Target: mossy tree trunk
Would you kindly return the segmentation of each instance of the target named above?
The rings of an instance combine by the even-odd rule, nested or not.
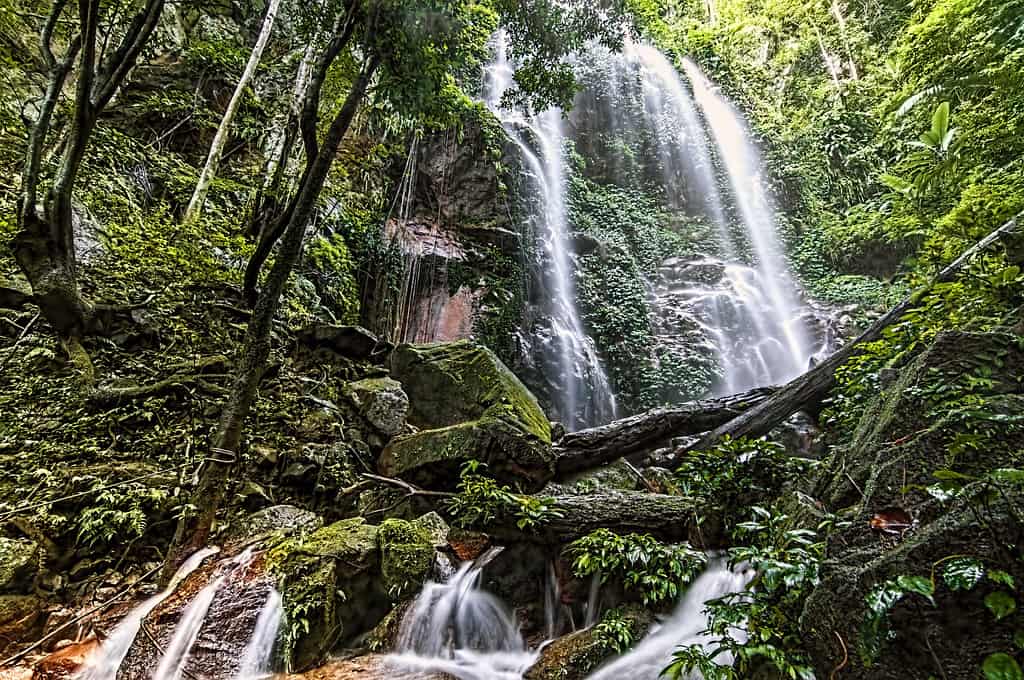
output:
[[[78,285],[73,222],[73,191],[99,113],[106,107],[133,67],[156,27],[164,7],[164,0],[148,0],[127,27],[119,46],[105,57],[97,51],[101,5],[100,0],[78,0],[78,34],[72,38],[64,58],[58,61],[52,52],[53,34],[67,7],[67,0],[57,0],[40,35],[43,58],[50,71],[50,79],[27,145],[18,215],[18,230],[13,245],[16,260],[32,286],[33,300],[62,341],[83,383],[91,387],[94,377],[91,360],[80,342],[90,327],[92,307],[82,296]],[[41,212],[37,200],[42,177],[42,156],[60,94],[78,56],[77,80],[70,131],[56,175],[44,199]]]
[[[256,71],[271,36],[277,13],[281,0],[270,0],[262,25],[261,31],[226,109],[212,143],[204,166],[182,221],[187,224],[194,222],[200,215],[210,187],[217,173],[224,148],[228,140],[232,123],[240,105],[245,92]]]

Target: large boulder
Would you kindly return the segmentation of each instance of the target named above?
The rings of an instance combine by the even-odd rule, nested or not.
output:
[[[941,677],[956,678],[978,677],[981,664],[990,654],[1014,651],[1013,634],[1024,626],[1020,608],[998,621],[985,605],[985,598],[1024,582],[1024,570],[1016,547],[1024,543],[1024,526],[1019,519],[1024,497],[1020,484],[985,481],[994,469],[1024,467],[1024,426],[1018,421],[1024,410],[1024,349],[1019,338],[1010,334],[945,332],[906,366],[898,368],[894,379],[866,409],[849,445],[837,447],[826,461],[814,496],[853,521],[831,537],[819,584],[806,602],[800,624],[818,676],[862,680]],[[942,575],[953,558],[980,565],[979,574],[989,574],[966,588],[952,588]],[[914,577],[934,587],[934,603],[900,585],[899,577]],[[958,490],[936,488],[940,476],[967,485]],[[876,605],[869,608],[868,596],[874,594]],[[878,605],[888,598],[891,608]]]
[[[458,469],[466,461],[476,459],[488,464],[490,473],[502,480],[521,483],[524,487],[538,489],[554,475],[550,423],[529,391],[503,363],[488,349],[468,341],[423,345],[402,345],[392,355],[391,374],[401,382],[410,399],[410,423],[423,429],[415,434],[395,439],[385,448],[379,463],[382,474],[400,477],[435,486],[453,486],[458,477]]]
[[[383,376],[382,378],[368,378],[350,383],[345,388],[346,395],[366,421],[379,432],[390,437],[400,433],[406,428],[406,420],[409,410],[409,399],[398,381]]]

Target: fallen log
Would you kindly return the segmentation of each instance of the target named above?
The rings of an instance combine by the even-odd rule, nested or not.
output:
[[[789,382],[769,398],[708,433],[688,449],[697,450],[709,448],[726,436],[734,438],[763,436],[794,413],[824,399],[835,384],[835,371],[860,351],[860,345],[879,339],[886,328],[898,320],[908,311],[915,306],[938,284],[952,281],[967,263],[994,243],[1014,233],[1024,213],[1019,214],[974,245],[948,266],[877,320],[859,336],[804,374]]]
[[[599,528],[604,528],[620,533],[636,532],[648,533],[665,540],[687,540],[695,519],[695,504],[691,498],[642,492],[606,491],[591,494],[558,496],[554,498],[557,516],[548,517],[538,532],[541,536],[554,542],[567,542],[583,536]]]
[[[596,467],[631,454],[653,449],[666,443],[674,437],[704,433],[728,422],[744,412],[768,399],[779,388],[769,387],[755,389],[734,395],[685,403],[677,406],[656,409],[600,426],[565,435],[554,448],[556,459],[556,479]]]

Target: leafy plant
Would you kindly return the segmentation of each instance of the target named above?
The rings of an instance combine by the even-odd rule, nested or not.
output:
[[[645,604],[653,604],[677,599],[682,589],[696,578],[706,563],[706,555],[685,544],[664,544],[649,535],[632,533],[621,535],[603,528],[594,531],[568,545],[564,553],[572,559],[572,570],[577,577],[584,577],[599,573],[603,581],[613,578],[621,580],[625,587],[640,594]]]
[[[536,530],[551,519],[563,516],[553,498],[519,494],[506,485],[502,485],[492,478],[480,474],[487,466],[479,461],[468,461],[463,466],[456,495],[446,500],[446,508],[453,517],[456,525],[464,527],[483,527],[505,518],[515,518],[516,526],[523,530]]]

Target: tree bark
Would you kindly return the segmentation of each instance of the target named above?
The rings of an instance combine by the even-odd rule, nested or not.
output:
[[[315,159],[303,176],[303,182],[284,232],[278,253],[265,285],[258,296],[238,361],[234,382],[220,419],[215,438],[214,457],[205,463],[197,486],[192,495],[192,509],[182,515],[166,559],[161,581],[166,583],[184,560],[206,544],[218,510],[225,494],[229,474],[237,458],[243,425],[253,403],[271,351],[270,335],[284,288],[301,255],[307,227],[339,147],[381,61],[378,55],[372,55],[354,84],[341,110],[333,121]]]
[[[555,507],[562,516],[550,518],[538,530],[535,535],[546,542],[561,543],[572,541],[600,528],[605,528],[618,533],[648,533],[667,541],[687,540],[695,526],[695,503],[687,497],[640,492],[606,491],[592,494],[554,497]],[[500,537],[507,535],[522,537],[523,532],[511,527],[488,528],[488,532]]]
[[[980,241],[943,269],[926,284],[919,288],[877,320],[859,336],[818,365],[781,388],[771,397],[709,433],[689,449],[708,449],[726,435],[734,438],[762,436],[794,413],[823,400],[835,384],[835,371],[859,352],[861,344],[879,339],[886,328],[898,320],[938,284],[952,281],[966,264],[978,254],[986,250],[994,243],[1015,232],[1024,213],[1020,213]]]
[[[188,224],[194,222],[200,215],[209,189],[217,173],[222,154],[229,137],[230,129],[245,92],[261,60],[262,56],[271,36],[277,13],[281,0],[270,0],[264,20],[261,27],[261,31],[223,116],[210,148],[207,159],[187,208],[182,222]]]
[[[745,411],[768,399],[778,388],[756,388],[745,393],[687,403],[672,407],[661,408],[618,420],[608,424],[565,435],[554,448],[556,459],[556,477],[560,478],[599,466],[622,457],[661,446],[674,437],[704,433],[728,422]]]

